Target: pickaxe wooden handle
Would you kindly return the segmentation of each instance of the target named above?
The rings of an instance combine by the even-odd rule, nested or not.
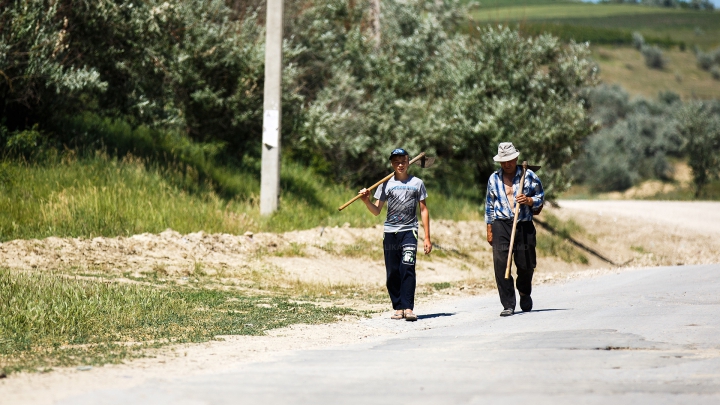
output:
[[[512,258],[513,252],[514,241],[515,237],[520,205],[515,198],[515,203],[513,225],[511,235],[507,264],[505,275],[505,279],[509,279],[511,271]],[[526,172],[528,168],[528,164],[527,161],[523,161],[522,166],[523,170],[519,186],[518,194],[524,194],[524,183]]]
[[[369,191],[373,190],[379,186],[393,177],[394,173],[393,172],[376,183],[367,189]],[[357,200],[362,196],[359,194],[338,208],[338,211],[342,211],[345,208],[350,205]],[[408,165],[409,166],[426,156],[424,151],[417,156],[410,161]],[[433,159],[432,157],[428,159]]]

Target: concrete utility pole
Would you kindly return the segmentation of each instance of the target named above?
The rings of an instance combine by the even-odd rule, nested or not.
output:
[[[280,148],[281,104],[282,51],[283,31],[283,0],[267,0],[266,31],[265,68],[262,149],[260,207],[260,215],[269,215],[277,210],[280,190]]]

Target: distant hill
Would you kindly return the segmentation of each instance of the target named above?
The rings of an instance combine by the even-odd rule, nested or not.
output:
[[[648,38],[660,40],[670,40],[675,43],[683,42],[688,46],[697,45],[704,49],[720,46],[720,12],[715,12],[621,4],[597,4],[564,0],[490,0],[482,2],[479,8],[472,12],[472,17],[479,22],[519,23],[535,26],[542,26],[561,35],[563,30],[571,30],[578,40],[587,40],[606,43],[623,42],[618,40],[623,35],[629,35],[634,31],[638,31]],[[606,38],[597,35],[601,31]]]
[[[720,47],[720,11],[704,11],[622,4],[597,4],[568,0],[488,0],[481,2],[480,6],[472,11],[472,18],[477,24],[498,23],[518,26],[525,34],[534,35],[547,32],[566,40],[591,43],[594,57],[600,68],[600,77],[606,83],[619,84],[632,94],[655,98],[660,91],[673,91],[685,99],[720,99],[720,80],[713,79],[710,72],[700,69],[693,51],[697,49],[707,51]],[[651,69],[646,66],[642,54],[632,47],[632,34],[637,31],[641,33],[649,44],[660,45],[667,63],[663,70]]]

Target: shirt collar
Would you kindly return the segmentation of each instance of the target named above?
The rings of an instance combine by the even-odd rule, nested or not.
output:
[[[522,173],[522,169],[520,165],[519,164],[516,168],[516,173],[513,179],[513,184],[518,183],[519,183],[520,178]],[[501,181],[502,181],[503,172],[502,167],[500,167],[497,172],[496,172]]]

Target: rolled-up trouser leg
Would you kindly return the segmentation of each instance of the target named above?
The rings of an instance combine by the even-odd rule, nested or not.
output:
[[[509,279],[505,279],[505,273],[509,251],[510,239],[512,228],[512,220],[500,220],[496,219],[492,225],[492,233],[493,259],[496,282],[501,303],[504,309],[515,309],[516,301],[513,276],[510,275]]]

